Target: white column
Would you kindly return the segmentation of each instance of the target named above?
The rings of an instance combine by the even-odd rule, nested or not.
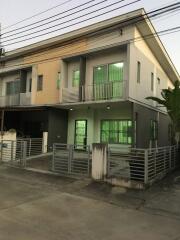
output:
[[[99,180],[104,179],[107,173],[107,146],[106,144],[94,143],[92,146],[92,178],[96,180]]]
[[[48,132],[43,132],[43,136],[42,145],[42,153],[47,153],[48,139]]]

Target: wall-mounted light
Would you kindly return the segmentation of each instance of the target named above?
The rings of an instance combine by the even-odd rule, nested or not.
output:
[[[68,109],[71,111],[73,111],[73,108]]]
[[[108,110],[110,110],[110,106],[109,105],[105,108]]]

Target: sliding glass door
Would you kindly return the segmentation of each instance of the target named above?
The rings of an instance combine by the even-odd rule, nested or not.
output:
[[[123,94],[123,83],[124,67],[124,63],[120,62],[116,62],[118,63],[113,63],[94,67],[94,71],[93,78],[94,76],[93,83],[93,92],[94,100],[103,100],[117,98],[121,98]]]

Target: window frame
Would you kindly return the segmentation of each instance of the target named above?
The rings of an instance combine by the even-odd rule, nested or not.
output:
[[[137,83],[139,84],[141,81],[141,62],[139,61],[137,61]]]
[[[43,82],[44,78],[42,74],[40,74],[39,76],[38,74],[37,81],[37,90],[38,92],[43,91]],[[40,81],[39,83],[40,78],[41,76],[41,83],[39,86]]]
[[[56,89],[59,90],[61,85],[61,71],[58,72],[58,77],[56,81]]]
[[[151,72],[151,91],[154,92],[154,72]]]
[[[93,67],[93,84],[95,84],[94,81],[94,69],[99,67],[106,66],[107,70],[106,68],[107,71],[105,72],[107,73],[106,80],[104,83],[108,83],[112,81],[109,81],[109,65],[113,64],[122,63],[123,65],[123,80],[118,82],[123,82],[124,80],[124,70],[125,62],[123,61],[117,61],[119,62],[115,61],[113,62],[103,64],[95,65]]]
[[[6,82],[6,96],[10,96],[15,95],[19,93],[20,93],[20,80],[18,77],[17,79],[10,81]],[[8,86],[8,84],[12,84],[13,86],[12,90],[13,88],[13,90],[11,94],[8,94],[7,90],[8,90],[7,84]],[[15,84],[19,83],[17,84],[19,84],[19,89],[16,93],[15,90]]]
[[[80,69],[73,69],[72,74],[72,87],[74,88],[78,88],[80,85]],[[79,82],[78,86],[74,86],[74,73],[76,72],[79,71]]]
[[[150,140],[155,141],[159,140],[158,139],[159,127],[158,121],[153,119],[151,119],[150,122]]]
[[[101,143],[114,144],[128,145],[132,145],[133,143],[133,121],[130,119],[102,119],[100,123],[100,141]],[[118,139],[118,142],[103,142],[102,139],[102,130],[103,132],[102,127],[103,121],[114,122],[112,121],[117,121],[119,126],[119,122],[127,122],[127,126],[128,126],[128,122],[131,122],[131,129],[129,130],[127,130],[126,134],[131,133],[131,136],[128,136],[127,134],[127,141],[125,142],[120,142]],[[128,138],[131,137],[131,143],[128,143]],[[119,132],[119,128],[117,134],[122,133],[124,132],[120,131]],[[107,131],[110,132],[110,130]],[[119,137],[118,138],[119,140]]]

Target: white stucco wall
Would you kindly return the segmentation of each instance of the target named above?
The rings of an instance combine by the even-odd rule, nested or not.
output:
[[[163,69],[144,40],[141,39],[141,40],[134,41],[136,42],[130,44],[130,53],[129,84],[129,97],[139,101],[143,103],[151,104],[152,106],[156,106],[156,102],[151,101],[144,99],[149,96],[154,96],[161,97],[161,90],[173,85]],[[141,82],[137,84],[137,64],[138,60],[141,64]],[[151,73],[154,73],[154,90],[152,93],[151,88]],[[142,37],[136,27],[135,30],[135,38]],[[157,78],[161,79],[160,80],[160,84],[158,84],[158,82]]]
[[[109,31],[111,32],[105,33],[100,34],[102,35],[90,36],[87,40],[87,46],[89,50],[100,48],[108,46],[118,45],[119,44],[127,41],[128,40],[133,38],[134,32],[132,27],[130,26],[126,27],[123,27],[121,32],[121,28],[114,30]]]

